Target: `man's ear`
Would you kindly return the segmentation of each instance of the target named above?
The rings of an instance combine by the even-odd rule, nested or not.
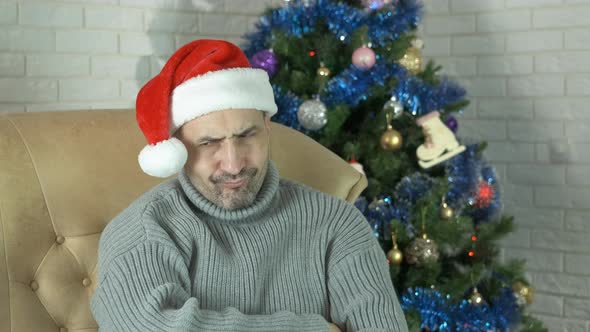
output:
[[[271,143],[272,145],[271,136],[271,125],[270,116],[265,113],[264,121],[265,123],[265,127],[267,131],[267,138],[268,142],[267,146],[268,150],[268,155],[270,159],[271,153]]]
[[[265,115],[264,119],[265,123],[265,126],[270,136],[271,127],[271,123],[270,116],[266,114]]]

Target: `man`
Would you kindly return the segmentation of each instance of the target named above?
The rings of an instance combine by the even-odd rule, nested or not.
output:
[[[98,286],[90,307],[102,331],[407,331],[407,326],[388,273],[385,257],[363,216],[350,204],[293,182],[281,179],[269,155],[270,117],[277,111],[268,77],[264,71],[251,68],[245,56],[238,47],[224,41],[198,40],[184,46],[173,55],[159,74],[142,88],[137,98],[137,120],[149,144],[139,154],[140,167],[150,175],[166,177],[180,171],[178,177],[160,184],[130,205],[105,228],[99,244]]]

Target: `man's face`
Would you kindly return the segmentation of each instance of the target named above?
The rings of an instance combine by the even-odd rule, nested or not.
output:
[[[252,204],[265,179],[269,157],[270,127],[270,117],[262,116],[260,111],[252,109],[230,109],[210,113],[187,122],[178,130],[175,136],[179,138],[188,149],[188,158],[185,168],[186,173],[197,190],[209,200],[218,206],[228,209],[238,209],[246,207]]]

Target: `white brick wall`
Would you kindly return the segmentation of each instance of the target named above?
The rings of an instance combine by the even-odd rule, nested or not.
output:
[[[550,331],[590,331],[590,226],[590,97],[590,0],[425,0],[426,11],[420,33],[426,43],[424,51],[425,56],[444,66],[442,72],[464,84],[472,102],[471,115],[466,114],[460,121],[459,135],[466,138],[485,139],[490,143],[486,155],[504,176],[501,180],[504,192],[505,212],[514,216],[519,229],[501,242],[503,258],[525,258],[528,262],[527,275],[531,276],[537,291],[536,301],[529,310],[545,322]]]
[[[19,3],[19,24],[28,26],[49,27],[72,28],[81,28],[83,24],[83,8],[78,5],[66,5],[51,3]]]
[[[271,4],[279,4],[282,0],[46,0],[27,1],[14,0],[0,1],[0,112],[42,111],[133,107],[138,90],[147,80],[158,72],[167,59],[179,47],[197,38],[219,38],[241,43],[241,36],[253,26],[260,14]],[[571,36],[575,41],[581,37]]]

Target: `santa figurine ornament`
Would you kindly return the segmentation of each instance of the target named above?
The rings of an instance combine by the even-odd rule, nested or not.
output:
[[[240,48],[226,41],[204,39],[191,42],[183,46],[172,55],[159,74],[146,83],[139,92],[136,103],[136,119],[148,143],[139,154],[138,159],[141,169],[147,174],[158,177],[168,177],[180,171],[188,159],[187,149],[182,142],[173,136],[182,125],[200,116],[216,111],[228,109],[255,109],[267,112],[272,116],[277,110],[272,89],[267,72],[262,69],[252,68],[247,58]]]

